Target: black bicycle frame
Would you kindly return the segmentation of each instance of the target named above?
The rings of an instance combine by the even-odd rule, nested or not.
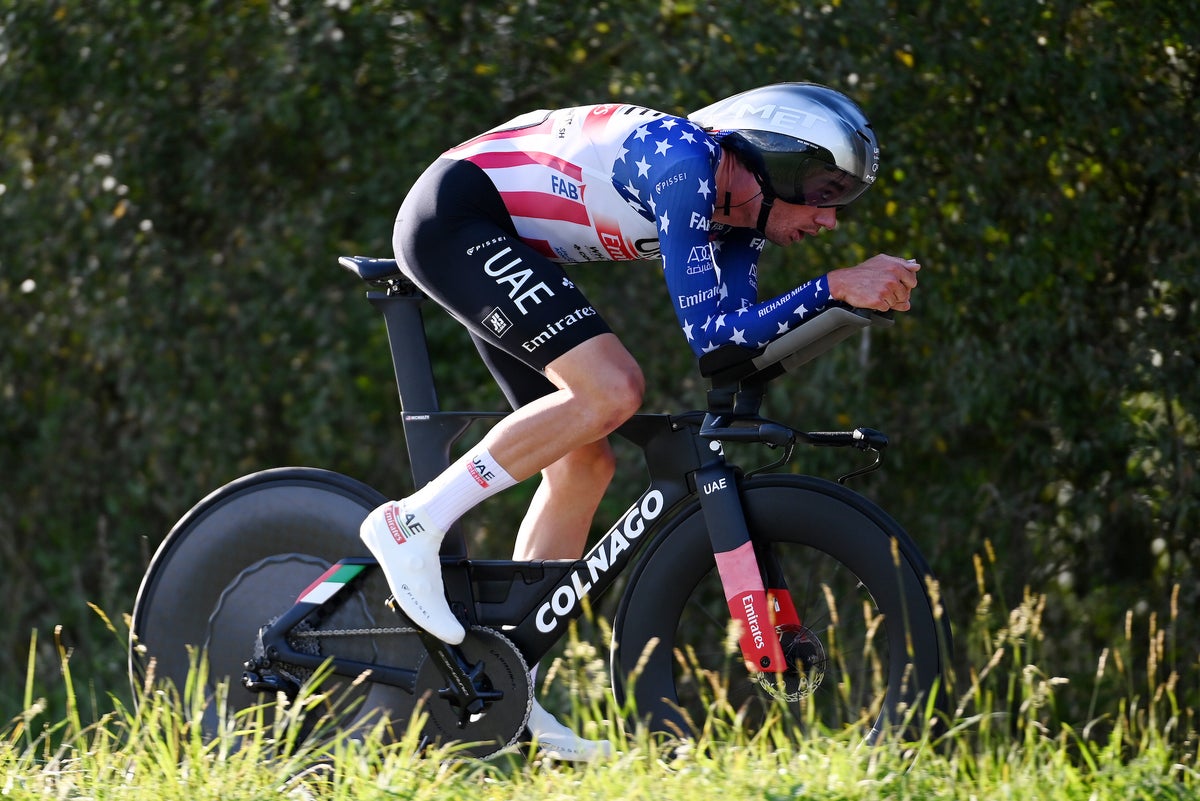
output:
[[[650,477],[650,485],[584,557],[577,560],[514,561],[468,559],[464,538],[457,526],[451,529],[442,545],[443,578],[456,612],[475,624],[500,629],[535,664],[562,636],[567,625],[583,613],[585,599],[602,597],[646,542],[685,505],[698,498],[707,524],[732,615],[743,622],[743,654],[761,670],[784,669],[778,639],[759,635],[780,606],[764,586],[740,504],[735,469],[726,463],[719,441],[702,436],[701,429],[712,423],[712,415],[696,412],[683,415],[639,414],[629,420],[615,432],[641,448]],[[370,291],[367,297],[385,318],[403,415],[403,425],[415,486],[422,486],[448,466],[453,443],[477,420],[501,418],[501,413],[440,411],[419,308],[424,298],[414,287],[396,284],[388,291]],[[354,677],[369,669],[373,680],[412,691],[416,673],[411,670],[297,652],[286,639],[292,627],[337,605],[356,583],[350,580],[313,603],[301,601],[260,633],[263,654],[312,669],[328,661],[334,673]],[[314,586],[345,568],[374,569],[373,559],[346,559],[333,566]],[[786,592],[786,588],[771,587],[772,593]]]
[[[695,470],[694,429],[679,425],[666,415],[646,415],[632,418],[617,432],[643,449],[650,478],[648,487],[581,559],[532,563],[542,565],[547,572],[547,581],[531,587],[527,598],[514,598],[512,603],[491,603],[477,595],[475,605],[480,624],[492,626],[516,624],[504,633],[532,660],[539,659],[561,638],[567,624],[582,615],[585,599],[601,597],[633,559],[643,543],[651,539],[679,506],[692,498],[692,491],[683,478]],[[479,578],[494,566],[502,576],[527,563],[515,562],[468,563],[468,570],[476,575],[475,586],[479,587]]]

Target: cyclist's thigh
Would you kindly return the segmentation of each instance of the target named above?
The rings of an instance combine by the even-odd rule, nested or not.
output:
[[[582,342],[611,330],[586,297],[567,277],[562,269],[520,240],[499,194],[481,169],[468,162],[439,160],[419,179],[404,202],[397,219],[394,240],[396,256],[405,272],[422,290],[464,324],[475,337],[537,371]]]
[[[513,409],[517,409],[558,389],[543,373],[472,333],[471,336],[484,363]]]

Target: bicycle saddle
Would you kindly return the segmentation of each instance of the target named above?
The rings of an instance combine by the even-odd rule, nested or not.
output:
[[[396,259],[366,257],[362,256],[343,256],[338,259],[340,265],[366,282],[373,285],[379,285],[402,275]]]

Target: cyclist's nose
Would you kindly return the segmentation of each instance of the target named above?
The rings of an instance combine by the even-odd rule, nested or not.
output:
[[[835,229],[837,225],[837,212],[839,210],[835,207],[822,207],[814,219],[820,226],[826,229],[831,230]]]

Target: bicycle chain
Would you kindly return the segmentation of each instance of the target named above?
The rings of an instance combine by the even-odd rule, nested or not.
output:
[[[387,627],[347,629],[302,629],[289,632],[289,638],[304,639],[316,639],[324,637],[337,637],[406,634],[419,634],[420,630],[414,627]],[[483,629],[507,644],[519,662],[519,670],[528,677],[529,670],[523,656],[507,637],[491,629]],[[486,756],[490,756],[512,749],[520,743],[525,729],[521,728],[515,731],[505,744]],[[524,717],[527,722],[533,703],[533,688],[530,684]]]
[[[298,631],[294,629],[287,636],[302,639],[328,637],[361,636],[392,634],[419,634],[419,630],[414,627],[379,627],[377,628],[342,629],[311,629]]]
[[[418,630],[412,627],[390,627],[347,629],[334,629],[324,630],[312,628],[305,621],[288,632],[287,638],[296,649],[302,652],[317,655],[321,653],[320,640],[327,638],[392,634],[418,634]],[[279,667],[296,682],[302,684],[314,675],[312,669],[299,667],[282,661]],[[306,641],[315,642],[310,647]]]

